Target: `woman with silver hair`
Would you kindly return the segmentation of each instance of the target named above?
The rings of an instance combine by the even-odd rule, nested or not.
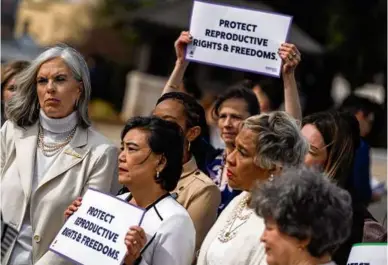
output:
[[[57,46],[47,50],[41,54],[17,77],[15,94],[6,105],[6,113],[8,120],[1,129],[1,211],[3,222],[14,231],[2,237],[2,264],[37,264],[43,261],[48,264],[59,264],[60,258],[51,252],[47,252],[50,244],[65,221],[62,213],[71,202],[85,193],[88,188],[109,192],[113,179],[117,179],[117,149],[104,137],[92,129],[88,113],[88,106],[91,90],[89,72],[83,57],[75,50],[66,46]]]
[[[265,226],[261,239],[265,246],[266,257],[268,265],[333,265],[332,256],[335,250],[347,239],[350,234],[352,219],[352,212],[351,197],[349,193],[331,182],[324,174],[317,171],[305,168],[297,169],[286,169],[271,182],[267,182],[261,185],[253,192],[251,206],[260,217],[264,218]]]
[[[264,230],[264,223],[262,219],[255,215],[253,209],[248,206],[251,200],[251,193],[257,182],[264,182],[271,179],[281,171],[283,167],[298,166],[303,163],[304,157],[308,149],[307,143],[300,132],[300,128],[295,119],[284,112],[276,111],[271,113],[253,116],[245,120],[242,128],[236,138],[236,148],[227,156],[227,172],[228,182],[232,188],[244,191],[239,196],[235,197],[222,213],[206,237],[199,254],[197,265],[211,265],[215,264],[232,265],[266,265],[265,250],[263,245],[258,244],[258,239]]]

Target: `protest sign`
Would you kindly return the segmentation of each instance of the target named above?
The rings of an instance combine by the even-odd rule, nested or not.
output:
[[[78,264],[91,265],[99,264],[112,265],[117,265],[121,264],[125,256],[127,250],[124,241],[125,236],[131,226],[140,224],[144,215],[145,211],[120,199],[89,188],[83,197],[81,207],[71,216],[68,219],[50,246],[50,250]]]
[[[283,15],[265,12],[198,1],[194,1],[190,25],[190,33],[193,37],[192,43],[187,46],[186,53],[186,60],[191,61],[251,72],[259,73],[272,76],[279,77],[281,68],[281,59],[277,53],[280,44],[285,42],[291,25],[292,17]]]
[[[387,243],[361,243],[353,245],[353,246],[349,256],[347,264],[350,265],[387,265]]]

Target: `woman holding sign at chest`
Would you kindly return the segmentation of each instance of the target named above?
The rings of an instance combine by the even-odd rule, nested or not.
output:
[[[240,88],[232,88],[225,91],[225,93],[219,96],[215,103],[213,113],[219,129],[221,133],[221,137],[225,144],[226,148],[215,153],[214,157],[208,161],[207,167],[209,175],[221,190],[222,196],[219,212],[223,210],[235,196],[237,196],[240,192],[232,189],[228,184],[225,168],[227,155],[231,153],[234,149],[237,134],[242,121],[251,116],[259,114],[260,110],[260,101],[252,91],[242,87]],[[295,118],[301,120],[302,114],[294,72],[301,59],[301,54],[293,44],[283,43],[277,53],[283,61],[282,72],[282,76],[284,84],[285,111]],[[164,89],[164,93],[178,90],[189,62],[185,58],[185,51],[187,44],[191,43],[193,38],[187,31],[183,31],[175,43],[175,48],[177,59],[175,67]]]
[[[195,230],[188,212],[168,193],[176,187],[182,171],[183,147],[183,137],[181,129],[176,123],[163,120],[156,117],[136,117],[128,121],[122,133],[122,150],[119,156],[119,182],[128,188],[131,192],[120,195],[118,197],[147,210],[140,226],[131,227],[126,236],[125,241],[128,251],[124,261],[126,265],[152,265],[190,265],[193,259],[195,246]],[[80,198],[72,204],[65,213],[66,217],[70,215],[82,204]]]
[[[15,79],[15,93],[7,103],[6,112],[8,119],[1,129],[1,155],[0,159],[1,183],[1,211],[2,221],[13,233],[2,234],[2,264],[55,264],[60,264],[60,258],[48,251],[49,245],[64,223],[62,213],[73,200],[85,193],[88,187],[107,192],[111,189],[112,179],[116,179],[117,148],[104,137],[92,129],[88,113],[88,106],[91,90],[88,67],[82,56],[75,50],[67,46],[56,46],[43,52],[23,71]]]

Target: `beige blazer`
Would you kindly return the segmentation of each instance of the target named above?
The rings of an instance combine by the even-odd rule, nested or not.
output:
[[[196,252],[198,251],[206,235],[217,219],[218,210],[221,200],[221,194],[219,189],[210,178],[198,169],[195,159],[192,156],[191,160],[183,165],[183,172],[175,190],[171,193],[176,197],[176,199],[188,212],[194,224],[196,231]]]
[[[90,187],[106,192],[110,190],[113,179],[117,180],[118,150],[105,137],[90,128],[86,129],[78,127],[72,140],[61,152],[41,181],[34,193],[30,193],[35,164],[35,157],[37,146],[38,123],[30,127],[22,128],[7,120],[1,130],[1,211],[4,222],[19,231],[25,214],[29,214],[33,232],[32,252],[33,264],[42,264],[38,261],[44,256],[47,264],[64,264],[59,257],[48,251],[49,246],[64,223],[64,211],[71,202],[83,194]],[[16,240],[16,237],[2,261],[3,265],[7,264]],[[30,204],[30,211],[27,211],[27,204]]]

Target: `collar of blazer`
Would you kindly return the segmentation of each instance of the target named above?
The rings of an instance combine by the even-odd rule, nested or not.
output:
[[[38,136],[38,122],[33,125],[25,128],[15,126],[15,132],[14,136],[16,149],[16,160],[23,189],[27,198],[29,198],[31,193],[31,187],[34,170]],[[79,126],[71,142],[62,150],[49,169],[42,180],[38,185],[37,190],[55,178],[59,176],[83,160],[86,155],[90,151],[90,147],[87,145],[88,141],[88,130]]]

